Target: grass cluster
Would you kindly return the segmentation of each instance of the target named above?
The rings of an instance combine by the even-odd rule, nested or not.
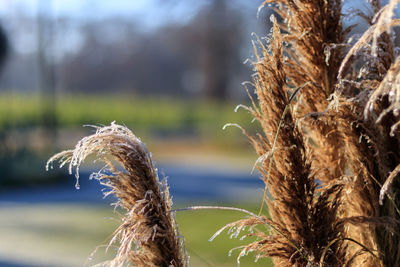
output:
[[[255,91],[257,100],[250,93],[251,106],[238,105],[250,113],[263,130],[254,135],[245,130],[246,126],[231,123],[227,125],[239,127],[253,145],[259,157],[256,166],[265,184],[264,200],[258,214],[242,209],[227,207],[196,206],[173,211],[171,207],[166,184],[156,177],[150,154],[137,137],[125,127],[113,123],[109,126],[98,127],[96,133],[82,139],[73,150],[65,151],[53,156],[48,163],[59,161],[60,165],[69,164],[70,174],[75,168],[78,175],[81,162],[91,153],[106,161],[106,167],[94,176],[112,189],[108,194],[115,194],[126,211],[126,220],[115,233],[112,243],[119,243],[118,253],[113,261],[121,266],[126,262],[136,263],[138,255],[150,260],[139,262],[149,266],[156,266],[158,262],[175,266],[186,266],[184,245],[174,220],[176,212],[210,209],[240,211],[245,216],[222,227],[213,237],[226,230],[231,236],[249,238],[248,243],[240,247],[238,259],[252,252],[257,259],[271,258],[275,266],[323,267],[328,266],[397,266],[400,261],[400,184],[397,179],[400,169],[400,59],[395,49],[393,27],[400,25],[400,20],[395,17],[395,10],[400,0],[391,0],[384,6],[377,0],[367,1],[369,14],[361,11],[354,12],[372,25],[363,35],[350,37],[351,27],[343,28],[342,0],[266,0],[263,5],[269,5],[281,19],[271,18],[273,25],[270,36],[254,41],[254,74],[247,88]],[[119,163],[122,170],[114,168],[110,158]],[[264,204],[269,209],[267,214],[263,208]]]

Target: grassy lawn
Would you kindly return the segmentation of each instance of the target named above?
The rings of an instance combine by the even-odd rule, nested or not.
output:
[[[214,157],[221,151],[225,154],[232,155],[238,155],[246,161],[246,165],[249,170],[253,164],[256,156],[248,141],[239,129],[231,128],[225,131],[222,130],[223,125],[230,122],[239,124],[251,131],[257,127],[258,123],[251,123],[251,116],[247,111],[234,112],[234,108],[238,103],[229,102],[210,102],[203,100],[189,100],[170,98],[148,97],[139,97],[132,95],[57,95],[55,106],[55,113],[57,124],[57,130],[52,136],[40,127],[45,123],[43,101],[38,94],[3,92],[0,95],[0,143],[4,148],[0,153],[0,166],[5,176],[0,178],[0,182],[4,184],[15,184],[24,183],[28,180],[44,182],[52,179],[49,174],[45,172],[43,166],[49,156],[62,148],[65,149],[75,145],[77,141],[84,136],[93,133],[93,129],[81,125],[108,125],[114,120],[119,124],[127,126],[146,143],[158,160],[171,161],[171,154],[182,154],[182,158],[187,162],[189,153],[191,162],[214,161]]]
[[[112,208],[107,206],[70,204],[44,204],[8,205],[4,203],[0,206],[0,234],[2,242],[0,242],[0,261],[12,263],[31,264],[35,266],[82,266],[85,262],[91,265],[111,257],[111,253],[104,257],[104,247],[100,247],[92,260],[88,262],[88,258],[98,245],[106,244],[111,234],[118,224],[118,216],[112,212]],[[218,229],[226,223],[242,218],[242,215],[232,211],[185,211],[177,214],[177,219],[181,232],[185,237],[186,246],[191,257],[191,266],[237,266],[236,259],[238,252],[233,252],[230,258],[227,252],[232,248],[250,241],[246,239],[242,241],[235,239],[230,239],[227,234],[223,233],[212,242],[207,241]],[[254,264],[254,255],[241,258],[241,266],[272,266],[268,260],[261,260]],[[254,210],[257,206],[246,207]]]
[[[191,257],[191,266],[237,266],[236,260],[240,250],[234,250],[229,257],[229,251],[233,248],[250,243],[252,239],[248,238],[240,240],[241,235],[237,238],[230,238],[230,235],[226,231],[222,233],[211,242],[207,241],[218,230],[228,223],[241,219],[244,215],[238,212],[218,210],[203,210],[199,211],[188,211],[177,213],[177,219],[181,233],[185,238],[186,247]],[[261,259],[255,262],[255,254],[250,254],[240,259],[240,266],[273,266],[269,259]],[[252,206],[245,205],[241,207],[255,212],[258,207],[256,205]],[[247,230],[242,233],[247,233]]]
[[[115,120],[120,124],[124,124],[144,136],[147,132],[161,134],[192,133],[210,138],[224,140],[232,136],[239,136],[241,131],[225,131],[224,134],[220,134],[223,125],[229,122],[235,122],[247,128],[254,128],[255,124],[251,123],[251,116],[245,111],[235,113],[234,108],[238,103],[200,101],[154,97],[138,97],[131,95],[59,95],[56,100],[55,107],[55,116],[60,127],[80,127],[86,124],[108,124]],[[5,93],[0,93],[0,129],[12,126],[21,128],[40,125],[43,119],[42,115],[44,111],[43,101],[37,94]]]

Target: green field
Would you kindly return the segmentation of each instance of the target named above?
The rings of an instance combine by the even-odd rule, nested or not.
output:
[[[234,108],[239,103],[227,102],[213,102],[201,100],[196,101],[179,99],[154,97],[138,97],[130,95],[58,95],[55,102],[55,116],[58,126],[62,128],[80,127],[86,124],[108,124],[114,120],[118,123],[126,125],[141,134],[153,133],[165,135],[172,134],[194,134],[213,139],[224,139],[240,135],[240,131],[226,131],[222,134],[221,128],[225,123],[232,122],[237,123],[247,128],[254,128],[255,124],[251,123],[251,117],[246,111],[234,112]],[[43,118],[47,103],[36,94],[8,93],[1,93],[0,98],[0,129],[31,127],[41,125],[46,118]]]
[[[27,263],[39,266],[82,266],[85,262],[90,266],[111,257],[112,251],[105,257],[104,246],[100,248],[92,260],[88,260],[89,256],[98,245],[106,244],[111,234],[118,224],[118,215],[114,214],[111,207],[85,204],[53,204],[7,205],[3,203],[0,207],[1,218],[0,223],[0,235],[2,236],[0,244],[0,261],[12,263]],[[191,257],[191,266],[237,266],[236,259],[239,251],[234,251],[229,258],[228,254],[229,250],[242,244],[246,244],[249,240],[230,239],[228,233],[223,233],[212,242],[207,241],[219,228],[225,224],[241,218],[242,214],[230,211],[185,211],[177,214],[177,219],[181,233],[185,238],[186,247]],[[272,266],[269,260],[264,259],[254,263],[254,255],[250,255],[241,259],[241,266]],[[242,207],[253,210],[257,209],[257,205],[247,206]]]
[[[203,159],[207,159],[220,150],[225,152],[250,155],[253,159],[255,154],[240,130],[233,128],[223,131],[222,126],[227,123],[237,123],[252,131],[258,127],[258,123],[251,123],[251,115],[246,111],[234,112],[234,108],[239,103],[227,102],[213,102],[202,100],[190,100],[154,97],[139,97],[132,95],[58,95],[55,102],[54,114],[56,121],[56,139],[52,139],[41,129],[49,120],[49,116],[43,116],[48,104],[38,94],[2,92],[0,96],[0,143],[4,148],[0,153],[0,166],[3,171],[3,176],[0,183],[17,185],[32,181],[36,182],[40,180],[47,181],[53,179],[50,174],[45,172],[43,166],[50,155],[56,152],[61,148],[68,148],[75,145],[77,140],[92,132],[92,129],[81,127],[85,125],[108,125],[113,121],[127,126],[138,136],[144,140],[152,152],[165,151],[183,151],[193,153],[193,145],[197,145],[202,151],[207,146],[207,153]],[[166,144],[174,144],[165,149]],[[248,169],[254,163],[250,163]]]
[[[250,237],[240,241],[241,234],[238,238],[230,238],[230,234],[225,231],[211,242],[207,240],[218,230],[228,223],[236,221],[247,216],[238,212],[219,210],[204,210],[200,211],[188,211],[182,212],[177,215],[177,219],[181,233],[185,237],[187,249],[191,257],[191,266],[237,266],[236,260],[240,250],[234,250],[229,257],[229,250],[236,247],[250,243]],[[273,266],[269,259],[261,259],[255,262],[255,254],[250,254],[240,259],[240,266]],[[258,206],[243,206],[243,208],[256,212]],[[243,233],[247,233],[245,230]]]

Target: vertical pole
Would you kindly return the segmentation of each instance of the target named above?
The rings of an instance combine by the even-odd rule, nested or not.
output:
[[[42,120],[41,124],[44,129],[47,140],[46,144],[48,148],[53,149],[56,142],[56,124],[57,124],[55,111],[55,84],[54,57],[54,46],[53,42],[54,32],[51,9],[51,0],[40,0],[38,3],[37,26],[38,24],[38,57],[39,75],[38,79],[42,105]]]

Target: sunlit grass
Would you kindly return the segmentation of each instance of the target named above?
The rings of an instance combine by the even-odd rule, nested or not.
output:
[[[229,131],[223,134],[219,134],[223,125],[228,122],[236,122],[248,128],[255,127],[251,122],[251,116],[245,112],[234,113],[233,108],[237,103],[200,101],[154,97],[139,97],[131,95],[57,95],[55,109],[57,123],[61,127],[80,127],[85,124],[102,124],[106,125],[115,120],[119,123],[129,127],[139,134],[153,133],[174,135],[178,133],[183,134],[189,133],[207,137],[224,139],[240,135],[239,131]],[[1,93],[0,98],[0,128],[11,127],[22,127],[40,125],[44,111],[43,102],[39,95],[30,93]]]
[[[2,236],[0,244],[0,261],[14,263],[28,263],[39,266],[81,266],[88,260],[89,256],[98,245],[105,244],[112,233],[118,225],[118,215],[112,212],[112,207],[106,206],[80,204],[58,204],[12,205],[3,203],[0,207],[1,216],[0,223],[0,235]],[[228,235],[223,234],[211,242],[207,241],[221,226],[236,219],[242,218],[242,214],[229,211],[214,211],[194,211],[178,212],[177,219],[180,230],[186,241],[186,246],[191,257],[191,266],[236,266],[237,251],[228,256],[228,251],[232,248],[244,243],[249,240],[230,239]],[[268,261],[264,260],[254,263],[254,255],[241,258],[241,266],[270,266]],[[106,259],[103,246],[97,253],[92,262],[98,262]],[[244,207],[254,211],[258,205]]]
[[[211,242],[207,240],[218,230],[227,224],[247,216],[235,211],[215,210],[199,210],[197,211],[190,211],[178,212],[177,216],[180,232],[185,238],[185,244],[191,258],[191,266],[237,266],[237,257],[240,251],[235,249],[229,257],[229,251],[233,248],[248,244],[250,237],[240,241],[241,234],[238,238],[230,238],[230,234],[225,231]],[[240,266],[273,266],[269,259],[261,259],[255,262],[255,254],[250,254],[240,259]],[[244,208],[256,212],[258,205],[245,205]],[[243,235],[249,232],[243,231]],[[235,207],[240,206],[235,203]]]
[[[88,205],[45,204],[31,205],[6,205],[4,204],[0,206],[1,215],[0,226],[0,231],[2,242],[0,242],[0,255],[1,261],[20,263],[28,263],[39,266],[82,266],[88,258],[92,251],[106,239],[117,225],[117,222],[110,219],[104,219],[107,217],[113,216],[108,207]],[[99,255],[99,259],[105,259]]]

